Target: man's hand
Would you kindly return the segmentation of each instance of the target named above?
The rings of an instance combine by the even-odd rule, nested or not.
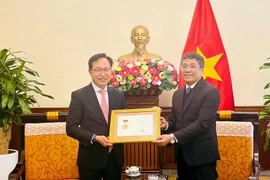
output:
[[[102,136],[96,136],[96,141],[100,143],[101,145],[105,147],[109,146],[113,146],[114,145],[110,143],[108,137]]]
[[[168,134],[164,134],[160,136],[154,141],[155,144],[156,142],[158,146],[167,146],[165,145],[169,144],[170,140],[171,140],[171,136]]]
[[[161,129],[167,129],[168,127],[168,123],[165,119],[164,117],[160,117],[160,125]]]

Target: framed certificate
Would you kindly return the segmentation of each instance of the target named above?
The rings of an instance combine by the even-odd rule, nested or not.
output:
[[[144,108],[132,109],[116,110],[112,110],[111,116],[110,129],[109,140],[111,143],[115,143],[138,142],[148,142],[156,140],[157,137],[160,136],[160,107],[154,107],[152,108]]]

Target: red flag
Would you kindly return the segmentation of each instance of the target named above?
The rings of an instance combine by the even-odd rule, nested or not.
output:
[[[209,0],[198,0],[196,6],[192,22],[189,33],[183,53],[183,55],[189,52],[196,52],[204,57],[205,65],[203,76],[205,80],[213,85],[220,91],[221,97],[221,102],[218,110],[234,110],[234,100],[232,88],[230,72],[227,57],[213,12]],[[179,87],[183,86],[185,83],[181,77],[181,75],[179,72]]]

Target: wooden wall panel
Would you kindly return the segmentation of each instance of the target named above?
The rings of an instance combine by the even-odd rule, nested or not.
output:
[[[159,156],[159,148],[156,144],[149,142],[145,142],[141,143],[128,143],[124,144],[124,151],[125,159],[123,168],[125,169],[126,166],[137,165],[135,166],[140,166],[142,167],[142,171],[149,171],[147,172],[155,171],[159,171],[159,163],[160,165],[158,154]]]

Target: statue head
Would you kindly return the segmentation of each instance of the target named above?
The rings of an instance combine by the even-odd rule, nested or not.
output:
[[[149,32],[148,30],[145,26],[139,25],[135,27],[134,27],[131,32],[131,38],[130,36],[131,41],[134,45],[136,49],[140,50],[140,51],[145,49],[147,43],[148,44],[150,40]]]

